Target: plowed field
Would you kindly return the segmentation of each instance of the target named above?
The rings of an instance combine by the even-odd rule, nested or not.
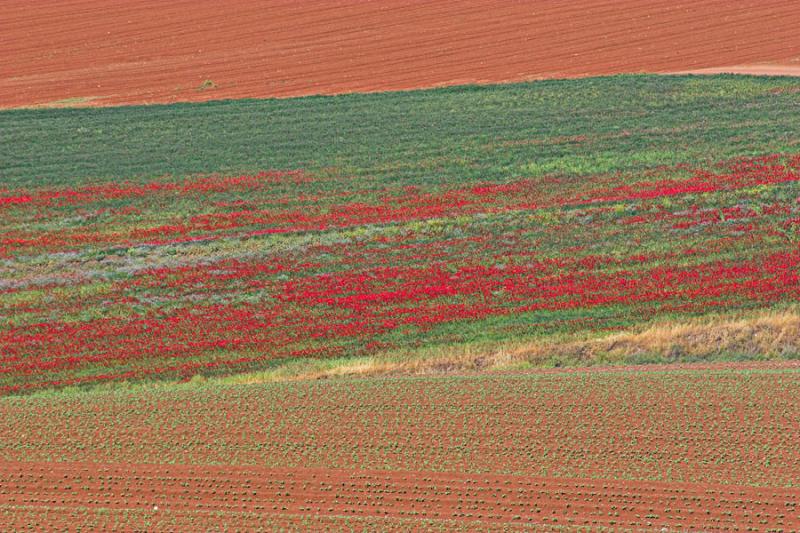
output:
[[[600,527],[649,530],[732,531],[796,530],[800,525],[799,450],[800,372],[796,363],[762,365],[629,369],[432,378],[164,388],[0,400],[0,520],[11,528],[129,530],[196,531],[298,529],[413,530],[502,530]]]
[[[426,528],[437,525],[451,529],[549,526],[560,527],[671,527],[683,530],[760,529],[767,523],[793,529],[800,526],[800,489],[677,483],[423,472],[367,471],[327,469],[275,469],[252,467],[67,463],[0,463],[0,481],[8,488],[0,497],[0,515],[11,519],[9,525],[23,530],[39,512],[48,511],[48,527],[63,527],[84,513],[83,519],[105,527],[143,527],[147,520],[161,529],[200,527],[209,531],[226,524],[237,528],[280,527],[310,527],[357,526]]]
[[[586,0],[581,2],[470,0],[458,2],[305,0],[301,2],[239,0],[235,2],[134,0],[112,3],[90,0],[28,2],[13,0],[4,5],[0,51],[0,107],[36,105],[104,105],[395,90],[469,83],[488,83],[633,72],[667,72],[768,62],[786,64],[800,57],[800,13],[794,0],[677,2],[673,0]]]

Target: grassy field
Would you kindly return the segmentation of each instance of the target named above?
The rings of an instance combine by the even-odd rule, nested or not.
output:
[[[0,390],[6,393],[107,382],[171,380],[238,375],[241,381],[356,373],[445,371],[486,367],[702,360],[783,359],[798,357],[797,315],[800,218],[797,189],[800,178],[800,91],[792,78],[623,76],[605,78],[366,95],[99,109],[14,110],[0,113],[0,345]]]
[[[243,100],[193,104],[92,109],[22,110],[1,112],[0,171],[4,187],[40,187],[200,173],[251,173],[271,169],[302,169],[315,173],[331,168],[358,179],[387,185],[460,183],[486,180],[505,181],[515,176],[537,177],[551,172],[578,175],[686,163],[709,164],[727,158],[768,153],[797,151],[800,126],[795,119],[799,101],[796,79],[731,76],[618,76],[578,80],[551,81],[488,87],[464,87],[408,92],[274,100]],[[580,135],[588,138],[583,144],[569,140]]]

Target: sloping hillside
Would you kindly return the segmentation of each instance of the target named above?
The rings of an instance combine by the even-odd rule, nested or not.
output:
[[[112,3],[96,0],[40,1],[4,1],[0,53],[0,107],[39,105],[105,105],[396,90],[470,83],[490,83],[637,72],[666,72],[767,63],[798,66],[800,13],[794,0],[754,1],[597,0],[524,2],[496,0],[437,1],[395,0],[372,2],[348,0],[259,1],[133,0]]]

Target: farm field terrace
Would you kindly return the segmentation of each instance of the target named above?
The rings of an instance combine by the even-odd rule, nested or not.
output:
[[[239,385],[209,384],[148,384],[130,390],[65,392],[51,391],[0,399],[0,522],[20,530],[35,524],[39,530],[156,530],[189,531],[318,529],[347,530],[565,530],[609,528],[617,530],[790,531],[800,527],[800,457],[796,444],[800,438],[800,366],[794,361],[686,366],[610,367],[585,370],[539,370],[526,373],[437,377],[348,379]]]
[[[270,372],[287,365],[353,365],[361,369],[402,368],[398,360],[450,354],[457,360],[434,365],[432,369],[492,366],[482,353],[512,343],[523,345],[513,364],[526,365],[709,359],[786,359],[798,356],[796,303],[800,292],[800,85],[792,78],[620,76],[616,77],[382,94],[101,109],[3,111],[0,116],[0,392],[6,394],[110,382],[172,380]],[[695,324],[740,323],[731,343],[705,342],[700,350],[679,339],[627,350],[570,350],[570,343],[640,333],[655,324]],[[739,335],[751,317],[766,324],[759,335]]]

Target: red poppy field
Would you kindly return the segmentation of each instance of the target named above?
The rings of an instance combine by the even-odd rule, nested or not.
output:
[[[0,330],[0,384],[4,392],[148,377],[187,379],[196,374],[242,372],[289,359],[367,356],[468,340],[476,328],[500,338],[619,329],[654,318],[756,308],[796,302],[800,293],[800,194],[800,156],[793,153],[725,161],[706,169],[688,165],[650,170],[637,176],[586,176],[578,181],[550,176],[499,183],[484,182],[429,191],[415,186],[357,189],[349,176],[314,177],[302,172],[269,172],[254,175],[10,191],[1,196],[4,231],[2,254],[12,265],[1,296],[8,323]],[[52,258],[48,264],[29,264],[44,256]]]

